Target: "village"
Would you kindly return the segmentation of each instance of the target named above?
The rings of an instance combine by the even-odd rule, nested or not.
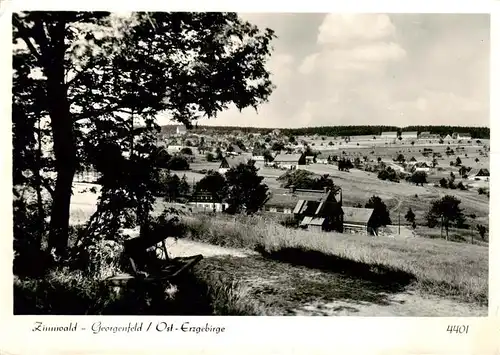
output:
[[[268,197],[259,212],[280,219],[289,218],[294,219],[300,228],[319,231],[331,231],[377,235],[378,228],[373,227],[373,209],[359,206],[364,203],[358,196],[346,195],[342,199],[342,191],[350,191],[357,178],[345,179],[346,174],[360,178],[390,190],[396,183],[408,185],[409,192],[418,188],[409,182],[415,173],[424,173],[426,177],[424,184],[429,191],[416,190],[423,196],[427,193],[435,194],[436,188],[447,186],[450,175],[459,186],[459,194],[465,191],[470,195],[474,189],[485,195],[489,194],[489,179],[488,140],[474,139],[470,134],[452,132],[446,135],[433,134],[423,131],[382,132],[377,136],[321,137],[317,135],[299,137],[287,136],[278,129],[270,130],[266,133],[244,133],[240,130],[220,133],[209,127],[198,128],[189,130],[183,125],[163,126],[156,144],[173,156],[181,156],[188,162],[189,170],[172,168],[172,172],[185,179],[193,187],[189,196],[184,196],[184,205],[197,212],[224,212],[228,205],[223,196],[215,196],[205,191],[195,190],[194,186],[211,170],[223,175],[230,169],[242,164],[253,163],[269,188]],[[277,183],[281,175],[299,170],[307,171],[318,175],[326,175],[336,183],[336,177],[342,181],[333,191],[327,188],[319,190],[297,188]],[[392,207],[392,202],[402,205],[397,191],[391,191],[388,203],[394,222],[393,228],[385,228],[387,235],[401,234],[401,225],[410,225],[400,215],[408,212],[397,205]],[[413,212],[417,211],[417,219],[423,224],[423,212],[414,207]],[[487,225],[488,221],[480,218],[488,211],[472,211]],[[407,187],[399,186],[399,192],[404,198]],[[365,193],[365,200],[372,196]],[[404,232],[414,233],[403,227]],[[391,174],[396,178],[385,178]]]

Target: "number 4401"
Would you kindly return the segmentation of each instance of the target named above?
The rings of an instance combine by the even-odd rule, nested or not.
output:
[[[456,325],[450,325],[447,327],[447,331],[451,334],[453,333],[460,334],[467,334],[469,329],[469,326],[467,325],[460,325],[462,326]]]

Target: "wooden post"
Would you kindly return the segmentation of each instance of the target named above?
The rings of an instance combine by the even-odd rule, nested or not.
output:
[[[398,235],[400,235],[400,210],[398,210]]]

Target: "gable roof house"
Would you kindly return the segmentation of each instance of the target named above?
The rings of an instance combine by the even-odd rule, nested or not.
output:
[[[229,205],[221,199],[217,199],[211,194],[207,192],[200,191],[192,194],[189,199],[188,205],[192,206],[204,212],[222,212],[226,210]]]
[[[243,153],[243,151],[238,145],[234,144],[230,144],[228,147],[227,152],[228,154],[235,155],[239,155]]]
[[[478,180],[489,181],[490,173],[488,169],[484,168],[479,168],[481,169],[472,169],[468,174],[468,179],[471,180]]]
[[[417,162],[411,166],[410,170],[412,173],[421,171],[425,172],[429,172],[431,166],[426,162]]]
[[[342,191],[339,186],[334,189],[314,190],[294,190],[294,193],[299,194],[299,199],[293,211],[294,215],[301,221],[299,225],[304,229],[320,231],[343,231],[342,208]]]
[[[176,128],[176,134],[179,135],[183,135],[187,133],[187,129],[186,126],[182,125],[178,125]]]
[[[439,139],[442,137],[438,134],[433,134],[428,131],[424,131],[426,132],[422,132],[418,135],[418,139],[420,140],[424,140],[426,139],[428,140]]]
[[[316,163],[321,164],[328,164],[328,158],[325,154],[321,153],[320,152],[317,156],[316,154]]]
[[[403,131],[405,132],[401,132],[401,138],[404,139],[417,139],[418,137],[418,132],[416,131]]]
[[[459,139],[468,140],[472,139],[470,134],[466,133],[455,133],[457,132],[453,133],[453,138],[455,139]]]
[[[296,169],[299,164],[302,155],[300,154],[279,154],[274,158],[273,162],[277,167],[281,168],[292,169]]]
[[[247,158],[249,157],[243,156],[236,156],[232,157],[225,157],[223,158],[219,167],[219,173],[221,174],[225,174],[228,170],[237,166],[240,164],[246,164],[251,160]]]
[[[397,139],[397,131],[392,131],[394,132],[382,132],[380,137],[383,139]]]
[[[448,134],[449,135],[447,135],[442,139],[445,141],[449,141],[453,140],[452,136]]]
[[[376,229],[373,225],[373,209],[369,208],[342,207],[343,213],[343,226],[344,232],[358,233],[360,232],[363,234],[377,234]]]

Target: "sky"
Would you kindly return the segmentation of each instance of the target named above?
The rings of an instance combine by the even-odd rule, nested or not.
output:
[[[376,14],[246,13],[239,16],[261,28],[272,28],[278,37],[273,43],[274,50],[267,64],[276,88],[266,104],[261,105],[258,110],[246,109],[240,112],[234,106],[219,114],[216,118],[198,120],[199,125],[243,126],[289,128],[332,125],[390,125],[402,127],[410,125],[440,125],[489,126],[489,92],[490,16],[479,14]],[[172,124],[165,115],[157,118],[160,124]]]

